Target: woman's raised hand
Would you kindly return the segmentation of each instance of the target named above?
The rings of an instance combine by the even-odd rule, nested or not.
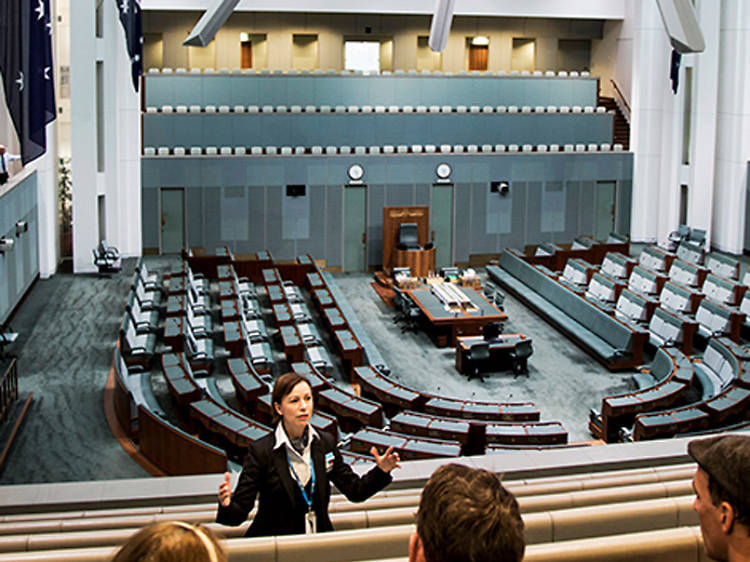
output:
[[[220,504],[224,507],[228,507],[231,502],[231,488],[230,473],[226,472],[223,480],[219,487],[218,496]]]
[[[390,446],[382,456],[378,454],[378,449],[374,446],[370,450],[370,452],[373,456],[378,467],[382,470],[387,473],[391,472],[395,468],[400,468],[400,458],[397,452],[393,452],[393,446]]]

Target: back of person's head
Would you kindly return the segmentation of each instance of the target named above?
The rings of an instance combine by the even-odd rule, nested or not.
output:
[[[192,525],[182,522],[161,522],[148,525],[130,537],[113,558],[113,562],[226,562],[227,558],[215,534],[208,529],[200,525]]]
[[[432,562],[466,561],[471,562],[517,562],[523,559],[525,547],[523,531],[524,526],[515,497],[503,487],[498,476],[489,471],[456,464],[448,464],[440,467],[433,473],[422,492],[417,517],[417,536],[422,546],[425,560]]]

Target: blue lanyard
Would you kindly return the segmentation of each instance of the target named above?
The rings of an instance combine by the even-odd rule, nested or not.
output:
[[[310,461],[311,480],[312,484],[311,489],[311,494],[309,497],[289,459],[289,453],[287,449],[286,453],[288,465],[294,478],[297,483],[303,497],[308,506],[308,511],[312,511],[312,493],[314,493],[316,478],[313,460],[311,454]]]

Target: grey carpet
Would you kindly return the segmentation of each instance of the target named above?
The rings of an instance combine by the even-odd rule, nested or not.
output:
[[[38,281],[10,323],[21,334],[13,349],[19,360],[19,384],[21,392],[34,391],[35,400],[0,475],[1,484],[75,481],[140,477],[148,474],[122,450],[110,431],[103,414],[103,391],[111,364],[113,348],[131,280],[134,260],[126,260],[124,272],[109,278],[64,274]],[[403,333],[392,322],[394,311],[386,307],[370,286],[370,274],[335,274],[336,280],[391,368],[396,379],[415,389],[467,398],[534,402],[541,411],[542,420],[560,420],[567,428],[571,441],[588,440],[587,409],[599,407],[603,396],[630,388],[629,374],[610,374],[587,354],[509,295],[504,303],[509,317],[505,332],[523,332],[534,339],[534,353],[529,362],[529,376],[515,379],[510,373],[496,373],[483,382],[469,382],[455,371],[453,348],[437,349],[424,333]],[[233,404],[231,383],[222,368],[215,373],[221,393]],[[176,257],[147,257],[148,268],[165,270]],[[155,389],[162,399],[166,394],[159,379],[154,377]],[[741,256],[743,275],[749,259]]]
[[[390,367],[394,378],[407,386],[422,391],[470,399],[501,401],[532,401],[539,408],[542,421],[561,421],[568,431],[570,441],[591,440],[587,427],[589,408],[600,408],[602,396],[629,390],[631,374],[611,373],[582,350],[510,295],[506,295],[505,311],[509,318],[504,327],[506,333],[524,333],[533,339],[534,353],[529,361],[529,375],[516,378],[508,371],[488,374],[483,383],[476,379],[469,381],[455,370],[455,347],[437,348],[424,332],[402,332],[393,321],[395,310],[387,307],[370,286],[371,274],[352,273],[335,275],[336,280],[357,313],[366,330]]]

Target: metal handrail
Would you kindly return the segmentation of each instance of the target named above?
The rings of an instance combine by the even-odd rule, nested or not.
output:
[[[4,421],[12,404],[18,397],[18,388],[17,359],[13,358],[8,368],[0,380],[0,424]]]
[[[629,103],[617,84],[614,79],[609,79],[616,93],[615,100],[617,104],[620,108],[628,122],[630,122],[630,118],[631,110]]]

